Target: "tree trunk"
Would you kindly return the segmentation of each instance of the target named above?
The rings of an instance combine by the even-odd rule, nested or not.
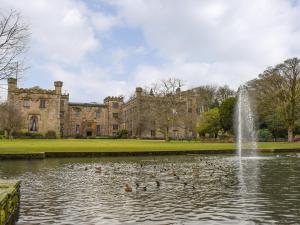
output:
[[[294,140],[294,126],[293,125],[289,125],[288,128],[288,142],[293,142]]]
[[[165,134],[165,141],[168,142],[170,141],[169,133],[169,129],[167,126]]]
[[[9,133],[6,129],[4,132],[4,137],[7,139],[9,139]]]
[[[13,130],[12,128],[9,132],[9,139],[13,139]]]

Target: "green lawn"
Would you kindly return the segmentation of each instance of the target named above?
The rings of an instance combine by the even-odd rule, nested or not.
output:
[[[192,142],[173,141],[169,142],[148,140],[110,140],[80,139],[37,140],[23,140],[17,139],[15,140],[0,140],[0,154],[15,153],[24,153],[47,152],[65,152],[69,151],[74,152],[88,152],[101,151],[105,152],[146,151],[155,151],[159,150],[162,151],[185,150],[219,150],[236,149],[235,144],[229,143],[203,143],[191,141]],[[259,149],[274,149],[283,148],[285,149],[296,148],[300,149],[300,142],[296,143],[290,143],[276,142],[278,143],[269,142],[267,143],[259,143]]]

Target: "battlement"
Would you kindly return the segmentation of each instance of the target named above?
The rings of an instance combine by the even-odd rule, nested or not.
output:
[[[109,96],[104,99],[104,103],[107,103],[111,101],[123,102],[124,101],[124,97],[122,96],[117,96],[119,97],[115,96]]]
[[[55,90],[53,90],[43,89],[37,86],[36,87],[28,88],[19,88],[15,90],[16,93],[20,93],[35,94],[49,94],[53,95],[56,94]]]
[[[17,79],[15,78],[8,78],[7,80],[8,84],[17,84]]]

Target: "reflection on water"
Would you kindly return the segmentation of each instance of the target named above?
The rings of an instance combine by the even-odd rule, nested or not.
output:
[[[20,219],[18,224],[146,224],[237,224],[276,223],[283,224],[300,223],[300,158],[292,157],[266,157],[246,158],[242,160],[242,168],[237,157],[213,156],[206,157],[200,156],[178,156],[174,157],[118,158],[113,159],[107,158],[48,159],[39,161],[0,161],[0,177],[22,180],[22,193]],[[133,187],[133,192],[125,192],[124,187],[127,182]],[[101,173],[95,173],[95,167],[101,167]],[[160,186],[155,182],[159,181]]]

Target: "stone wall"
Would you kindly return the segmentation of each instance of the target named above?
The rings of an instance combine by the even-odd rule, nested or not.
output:
[[[60,137],[60,104],[61,94],[56,90],[50,90],[42,89],[38,87],[28,88],[18,88],[17,84],[15,79],[10,78],[8,88],[8,100],[10,104],[14,104],[21,112],[24,120],[22,131],[25,132],[30,131],[45,134],[49,131],[55,131],[57,136]]]
[[[98,136],[109,136],[108,129],[108,111],[106,105],[98,104],[70,103],[68,111],[68,136],[77,137],[85,137],[89,136],[93,137]]]
[[[15,224],[18,219],[19,215],[20,199],[20,182],[18,181],[8,181],[0,180],[0,225],[8,225]]]
[[[120,122],[121,124],[121,109],[124,102],[123,101],[123,97],[115,97],[109,96],[104,99],[104,104],[106,105],[107,109],[107,117],[108,115],[107,121],[108,123],[107,124],[108,134],[111,136],[115,136],[119,129],[121,129]]]

